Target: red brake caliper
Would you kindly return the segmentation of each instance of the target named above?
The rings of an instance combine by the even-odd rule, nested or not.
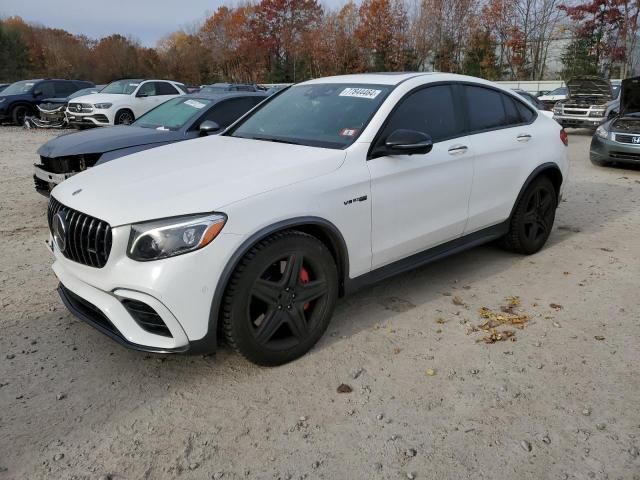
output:
[[[310,277],[308,272],[303,266],[300,272],[300,280],[302,284],[306,284],[310,282]],[[306,310],[310,307],[310,303],[309,302],[304,305],[303,309]]]

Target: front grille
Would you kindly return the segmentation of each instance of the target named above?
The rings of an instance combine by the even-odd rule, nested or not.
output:
[[[567,115],[580,116],[586,116],[588,112],[587,110],[579,109],[573,109],[565,107],[564,106],[563,113]]]
[[[636,144],[640,146],[640,135],[615,134],[615,140],[620,143],[632,144]]]
[[[139,326],[150,333],[173,338],[170,331],[158,313],[150,306],[142,302],[131,299],[125,299],[121,302]]]
[[[48,218],[49,228],[53,233],[53,217],[60,212],[64,220],[66,227],[66,240],[63,255],[67,258],[78,263],[97,268],[104,267],[109,257],[112,241],[111,227],[108,223],[62,205],[62,204],[51,196],[48,209]]]
[[[89,113],[93,112],[93,107],[91,104],[85,103],[69,103],[67,111],[70,113]]]
[[[70,173],[82,171],[89,167],[94,166],[101,156],[101,153],[94,153],[92,154],[87,154],[67,156],[57,157],[54,158],[50,157],[40,156],[41,162],[41,167],[45,170],[51,173]]]
[[[638,153],[620,152],[612,151],[614,152],[610,152],[610,158],[611,158],[615,160],[640,161],[640,152]]]

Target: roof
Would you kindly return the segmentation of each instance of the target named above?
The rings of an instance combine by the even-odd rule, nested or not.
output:
[[[382,72],[378,73],[371,73],[344,75],[320,78],[300,83],[303,84],[315,84],[338,83],[361,84],[371,84],[395,86],[412,79],[422,77],[428,77],[428,82],[447,81],[470,81],[476,83],[482,83],[494,85],[493,83],[476,77],[454,74],[437,72]]]

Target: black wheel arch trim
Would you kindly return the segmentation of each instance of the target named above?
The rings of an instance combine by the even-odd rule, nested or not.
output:
[[[302,216],[280,221],[263,228],[253,234],[242,243],[229,259],[223,270],[215,289],[211,305],[207,333],[200,339],[191,341],[188,352],[194,354],[212,353],[216,351],[220,310],[227,284],[240,261],[249,250],[259,242],[273,234],[285,230],[308,227],[320,228],[326,234],[337,257],[337,266],[339,274],[339,282],[340,296],[344,293],[344,284],[349,272],[349,262],[347,246],[343,236],[339,229],[331,222],[323,218],[314,216]]]
[[[509,222],[512,217],[518,204],[527,188],[531,183],[536,178],[541,174],[548,171],[555,171],[560,177],[560,186],[564,180],[564,178],[561,171],[559,167],[556,163],[551,162],[547,162],[542,164],[535,168],[527,178],[520,190],[512,208],[509,217]],[[560,193],[559,188],[556,194],[557,196],[556,201],[557,199],[556,209],[559,204],[560,200]]]

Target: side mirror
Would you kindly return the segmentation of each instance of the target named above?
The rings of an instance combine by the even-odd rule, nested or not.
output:
[[[433,142],[430,136],[422,132],[411,130],[399,129],[391,133],[386,139],[384,145],[379,152],[388,155],[400,155],[427,154],[433,149]]]
[[[35,90],[33,93],[34,98],[35,97],[39,97],[43,95],[43,92],[39,90]]]
[[[148,97],[148,94],[144,92],[138,92],[136,95],[136,97],[141,98]]]
[[[217,123],[211,120],[206,120],[200,124],[199,129],[200,133],[204,135],[207,135],[218,131],[222,128]]]

